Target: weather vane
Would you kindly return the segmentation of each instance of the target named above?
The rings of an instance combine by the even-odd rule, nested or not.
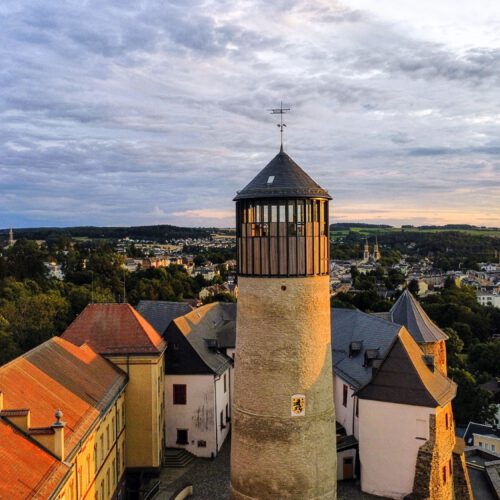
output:
[[[280,123],[277,124],[277,126],[280,130],[281,140],[281,145],[280,152],[283,152],[283,128],[287,126],[286,125],[283,121],[283,114],[287,113],[291,109],[289,108],[283,108],[283,104],[281,100],[280,104],[280,108],[276,108],[270,109],[272,115],[280,114]]]

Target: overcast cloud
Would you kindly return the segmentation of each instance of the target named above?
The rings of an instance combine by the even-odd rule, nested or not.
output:
[[[233,196],[278,152],[279,132],[268,110],[283,101],[293,109],[286,121],[285,150],[333,195],[332,221],[362,221],[378,223],[469,223],[500,227],[500,5],[494,1],[460,2],[455,1],[347,0],[343,2],[291,0],[198,1],[110,0],[65,1],[3,0],[0,4],[0,228],[47,225],[129,225],[168,223],[180,225],[233,226]]]

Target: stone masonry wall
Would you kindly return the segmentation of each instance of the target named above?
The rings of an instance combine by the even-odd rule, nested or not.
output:
[[[451,403],[442,408],[437,408],[435,414],[430,416],[429,440],[420,447],[417,457],[413,494],[408,497],[414,500],[450,500],[454,499],[453,486],[453,463],[452,454],[455,444],[455,438]]]
[[[457,500],[473,500],[473,495],[470,481],[466,465],[465,456],[463,452],[453,452],[453,470],[454,474],[453,478],[454,492],[454,498]]]
[[[424,354],[429,355],[434,357],[435,368],[447,377],[447,368],[446,349],[445,340],[440,340],[442,341],[429,343],[420,344],[421,349],[423,350]]]
[[[329,277],[302,278],[260,278],[240,277],[237,323],[237,336],[232,428],[231,471],[231,499],[238,499],[336,499],[336,442],[330,331]],[[305,395],[305,415],[293,417],[291,403],[294,395]]]

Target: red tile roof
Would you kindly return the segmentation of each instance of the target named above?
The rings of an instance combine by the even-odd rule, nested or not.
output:
[[[5,411],[29,408],[31,425],[34,435],[47,432],[48,428],[55,420],[54,412],[59,408],[63,413],[62,419],[65,423],[65,442],[66,456],[70,455],[79,442],[99,417],[101,411],[115,399],[126,383],[126,374],[86,345],[78,347],[63,339],[55,337],[0,368],[0,390],[3,394],[4,408],[0,422],[2,428],[7,425]],[[32,465],[25,470],[17,452],[17,442],[24,440],[30,444],[29,438],[17,433],[2,431],[9,439],[0,438],[0,498],[19,498],[11,494],[3,496],[1,492],[12,482],[24,482],[28,485],[35,485],[45,477],[43,472],[52,462],[48,462],[44,452],[33,443],[24,458]],[[34,445],[37,453],[30,453]],[[19,460],[19,472],[15,473],[11,469],[17,470]]]
[[[152,326],[132,307],[128,304],[89,304],[67,329],[63,334],[63,338],[77,345],[88,344],[97,352],[108,355],[121,354],[159,354],[165,349],[165,342]]]
[[[42,449],[6,423],[0,420],[0,498],[7,499],[43,498],[47,498],[68,471],[69,467]]]

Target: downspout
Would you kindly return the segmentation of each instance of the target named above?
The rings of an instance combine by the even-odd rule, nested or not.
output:
[[[216,383],[216,377],[214,374],[214,398],[215,418],[215,431],[216,445],[215,456],[217,456],[218,452],[218,419],[217,404]]]

